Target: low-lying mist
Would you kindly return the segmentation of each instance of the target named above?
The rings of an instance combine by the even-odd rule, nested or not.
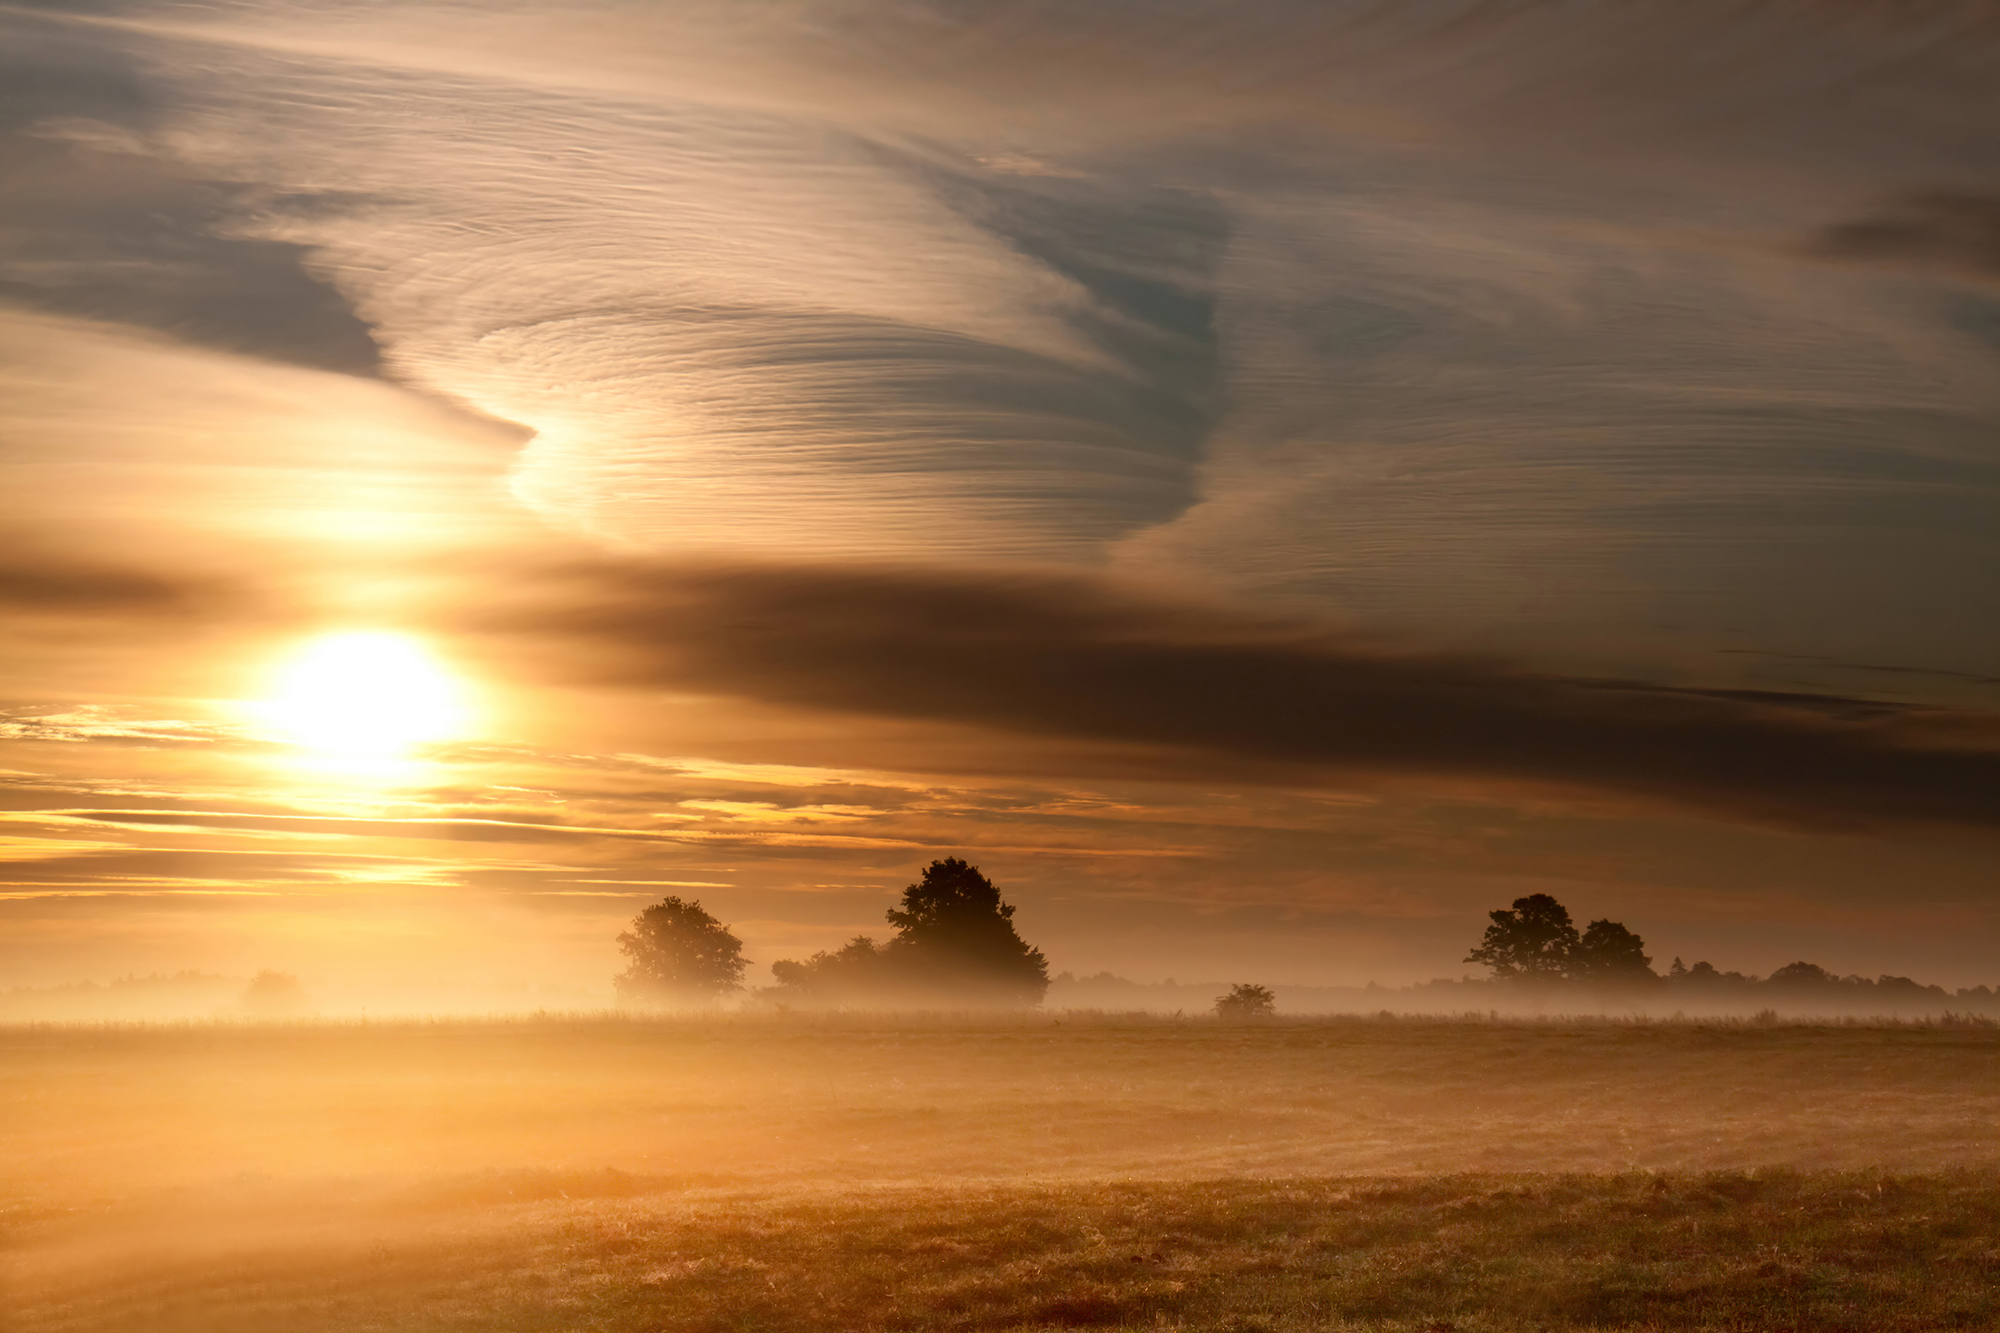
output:
[[[607,991],[556,984],[442,985],[423,989],[352,986],[269,971],[246,977],[186,971],[0,992],[0,1023],[188,1023],[413,1021],[595,1015],[605,1019],[686,1016],[780,1017],[789,1013],[900,1015],[904,1007],[852,998],[817,1006],[793,996],[750,992],[684,1008],[615,1003]],[[1809,964],[1795,964],[1770,979],[1725,972],[1636,986],[1528,985],[1474,978],[1442,978],[1409,986],[1325,986],[1278,983],[1271,985],[1279,1018],[1328,1018],[1344,1016],[1681,1019],[1790,1020],[1960,1019],[2000,1021],[2000,993],[1987,985],[1949,989],[1903,977],[1837,977]],[[1194,1018],[1208,1016],[1237,979],[1141,982],[1106,972],[1090,975],[1056,974],[1040,1009],[951,1003],[948,1012],[1002,1016],[1026,1014],[1045,1022],[1080,1014]]]
[[[1996,1158],[1989,1125],[2000,1110],[2000,1030],[1985,1024],[1832,1025],[1345,1018],[1238,1024],[1151,1016],[794,1015],[790,1016],[13,1028],[0,1030],[10,1116],[9,1192],[43,1199],[98,1200],[262,1182],[432,1182],[500,1172],[615,1172],[677,1184],[1039,1178],[1075,1175],[1201,1176],[1476,1170],[1571,1171],[1875,1164],[1910,1167]]]
[[[347,1301],[403,1311],[366,1327],[498,1326],[494,1310],[517,1310],[523,1328],[707,1326],[696,1315],[803,1301],[839,1327],[961,1327],[948,1291],[922,1296],[923,1320],[901,1315],[905,1276],[941,1263],[1033,1325],[1043,1302],[1091,1300],[1141,1321],[1245,1273],[1282,1273],[1293,1242],[1250,1224],[1262,1209],[1290,1208],[1331,1227],[1358,1189],[1329,1181],[1422,1179],[1445,1191],[1377,1237],[1380,1243],[1487,1214],[1524,1187],[1479,1185],[1486,1178],[1591,1179],[1589,1208],[1654,1229],[1719,1224],[1709,1203],[1770,1170],[1991,1174],[2000,1164],[2000,1027],[1978,1020],[1860,1023],[1295,1017],[1258,1022],[1089,1013],[986,1015],[767,1012],[729,1016],[0,1026],[0,1104],[9,1108],[0,1193],[8,1224],[0,1259],[36,1313],[21,1328],[337,1328]],[[797,1257],[793,1297],[758,1285],[816,1227],[865,1253]],[[1800,1188],[1836,1211],[1858,1191],[1838,1183]],[[1046,1250],[1055,1277],[1031,1283],[1010,1268]],[[1133,1233],[1141,1260],[1103,1249],[1108,1232]],[[583,1318],[599,1299],[619,1301],[617,1317]],[[1719,1220],[1762,1226],[1755,1208]],[[1170,1281],[1142,1264],[1182,1266]]]

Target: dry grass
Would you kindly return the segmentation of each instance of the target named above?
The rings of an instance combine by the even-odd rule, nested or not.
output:
[[[794,1021],[564,1022],[277,1028],[17,1029],[0,1033],[9,1301],[14,1329],[974,1329],[1099,1324],[1201,1328],[1914,1328],[2000,1327],[2000,1034],[1974,1029],[1325,1021],[1225,1029],[1211,1023]]]
[[[319,1238],[237,1245],[206,1257],[157,1244],[126,1253],[118,1267],[42,1274],[16,1316],[21,1330],[391,1330],[976,1330],[1089,1326],[1206,1329],[1655,1329],[1925,1330],[2000,1325],[2000,1181],[1989,1175],[1924,1178],[1782,1174],[1125,1184],[762,1194],[707,1193],[501,1206],[398,1241]]]

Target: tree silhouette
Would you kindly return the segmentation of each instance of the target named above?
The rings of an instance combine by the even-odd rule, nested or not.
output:
[[[1214,1007],[1217,1016],[1225,1021],[1247,1021],[1272,1017],[1275,1013],[1275,995],[1268,987],[1254,984],[1234,984],[1230,992],[1216,999]]]
[[[1049,984],[1045,956],[1022,941],[1011,921],[1015,909],[1002,900],[998,890],[977,868],[957,857],[932,862],[885,915],[899,933],[883,945],[860,935],[836,952],[820,952],[804,962],[782,960],[771,965],[778,992],[817,1002],[925,1005],[943,1003],[1030,1005],[1041,1002]]]
[[[1778,968],[1767,979],[1769,984],[1799,988],[1829,985],[1837,979],[1833,975],[1818,965],[1802,961],[1797,961]]]
[[[1490,912],[1491,922],[1481,942],[1463,961],[1485,964],[1496,977],[1551,981],[1567,977],[1571,953],[1580,941],[1568,911],[1551,895],[1539,893],[1514,900],[1511,909]]]
[[[1589,982],[1614,983],[1655,980],[1642,938],[1620,923],[1601,919],[1590,923],[1571,951],[1567,973],[1572,979]]]
[[[817,952],[804,962],[778,960],[770,967],[779,988],[801,997],[844,999],[886,999],[893,988],[886,966],[885,951],[869,936],[857,936],[837,952]]]
[[[1497,978],[1543,981],[1563,980],[1603,984],[1658,980],[1644,951],[1644,940],[1621,923],[1605,919],[1593,920],[1584,932],[1578,933],[1566,908],[1549,894],[1535,894],[1515,900],[1510,909],[1494,911],[1481,943],[1464,961],[1486,964]]]
[[[747,963],[741,956],[741,941],[696,902],[670,896],[637,914],[629,931],[620,934],[616,942],[630,961],[626,970],[614,979],[614,988],[622,1000],[665,1002],[705,1000],[738,988]]]
[[[904,889],[900,907],[887,910],[886,917],[899,933],[885,948],[899,971],[924,988],[975,994],[986,999],[1029,1004],[1040,1003],[1049,984],[1045,957],[1022,940],[1012,923],[1015,908],[1003,901],[997,888],[976,867],[955,856],[935,861],[925,868],[918,882]]]

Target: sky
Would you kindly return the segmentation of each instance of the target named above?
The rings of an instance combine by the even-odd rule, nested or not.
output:
[[[0,989],[158,972],[287,970],[340,1004],[464,1007],[605,1002],[620,927],[663,894],[697,898],[744,939],[753,974],[864,932],[934,857],[981,865],[1056,970],[1321,985],[1458,976],[1490,910],[1533,891],[1632,926],[1655,954],[1761,973],[1793,960],[1961,986],[2000,980],[2000,18],[1985,0],[681,0],[677,3],[54,0],[0,8]]]

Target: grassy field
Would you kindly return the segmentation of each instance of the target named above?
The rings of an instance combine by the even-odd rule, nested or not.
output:
[[[7,1324],[10,1329],[997,1329],[1021,1327],[1918,1329],[2000,1326],[2000,1034],[1982,1029],[1334,1020],[1247,1026],[1080,1018],[1009,1021],[802,1020],[0,1030]]]

